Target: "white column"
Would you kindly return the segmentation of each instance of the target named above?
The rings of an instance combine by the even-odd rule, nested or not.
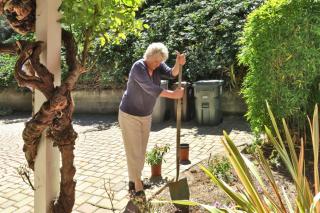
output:
[[[58,22],[60,16],[58,12],[58,8],[61,2],[60,0],[36,0],[37,7],[36,12],[36,39],[44,42],[44,50],[40,56],[40,60],[48,69],[48,70],[54,74],[54,82],[55,86],[60,85],[61,81],[60,59],[61,43],[61,28]],[[35,163],[35,167],[34,182],[35,186],[34,211],[36,213],[45,213],[49,212],[49,205],[52,200],[57,197],[59,192],[60,174],[59,170],[60,164],[60,155],[57,147],[53,147],[53,143],[45,137],[45,132],[42,136],[38,149],[37,157]],[[46,99],[42,94],[42,93],[36,90],[35,95],[34,109],[36,113]]]

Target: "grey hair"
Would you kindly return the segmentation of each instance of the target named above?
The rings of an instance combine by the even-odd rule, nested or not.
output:
[[[156,43],[151,43],[146,50],[143,57],[145,60],[153,56],[158,54],[162,57],[162,61],[166,61],[168,57],[168,50],[166,46],[163,43],[159,42],[154,42]]]

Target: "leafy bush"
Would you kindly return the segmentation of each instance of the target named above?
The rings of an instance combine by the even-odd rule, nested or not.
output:
[[[8,55],[0,55],[0,88],[8,87],[11,86],[15,86],[16,84],[13,73],[14,73],[14,68],[17,57],[15,57]]]
[[[82,75],[77,87],[98,88],[123,87],[126,81],[126,77],[134,61],[142,57],[147,46],[152,42],[161,41],[167,45],[171,53],[168,64],[173,66],[175,57],[174,49],[187,53],[187,63],[184,69],[184,80],[193,81],[204,79],[224,79],[228,86],[240,85],[242,77],[247,72],[245,68],[237,65],[236,55],[240,46],[235,42],[239,39],[246,18],[249,13],[261,4],[265,0],[197,0],[193,1],[183,0],[163,0],[159,1],[151,0],[146,1],[141,10],[136,12],[138,17],[150,26],[139,36],[139,30],[148,27],[140,22],[130,22],[132,17],[122,20],[121,14],[118,14],[123,23],[127,20],[133,27],[123,26],[127,30],[119,36],[115,30],[119,25],[112,25],[113,22],[108,22],[108,6],[104,7],[101,5],[109,5],[106,0],[90,1],[88,3],[97,5],[96,11],[80,2],[75,3],[71,0],[64,1],[61,8],[64,12],[62,21],[64,27],[72,30],[79,44],[86,38],[93,41],[88,51],[91,72]],[[86,47],[79,45],[79,51],[83,51]],[[83,14],[81,19],[72,14]],[[87,32],[80,31],[84,25]],[[128,5],[133,1],[127,0]],[[109,4],[113,4],[117,1],[113,1]],[[138,7],[135,3],[133,8]],[[83,7],[88,9],[83,11]]]
[[[126,41],[116,45],[111,45],[107,46],[101,51],[102,53],[98,57],[97,68],[100,74],[100,85],[115,88],[123,87],[126,82],[129,72],[133,63],[134,63],[135,59],[132,55],[134,50],[134,41],[136,41],[137,37],[131,34],[127,37]]]
[[[139,12],[139,17],[145,21],[149,26],[142,34],[140,38],[132,36],[126,41],[118,45],[109,45],[102,55],[99,65],[103,70],[100,75],[108,77],[112,75],[111,80],[115,80],[118,85],[123,84],[133,62],[142,57],[145,50],[151,42],[162,42],[166,44],[171,54],[168,62],[169,66],[174,64],[175,56],[174,50],[184,51],[187,55],[187,63],[184,67],[184,79],[190,81],[194,81],[202,79],[223,79],[230,85],[230,80],[236,81],[239,85],[246,69],[238,66],[236,57],[239,47],[236,41],[239,39],[247,15],[254,9],[264,1],[262,0],[219,0],[215,1],[207,0],[186,1],[180,0],[171,1],[165,0],[160,1],[147,1],[147,4],[143,6],[143,10]]]
[[[63,27],[68,29],[73,32],[79,49],[82,50],[89,51],[91,42],[97,39],[102,46],[109,43],[118,43],[123,39],[125,39],[128,33],[139,34],[143,27],[143,23],[135,18],[136,12],[141,4],[142,0],[125,0],[121,1],[115,0],[100,0],[80,1],[66,0],[62,1],[61,8],[62,18],[61,20]],[[81,14],[81,17],[78,16],[74,14]],[[86,40],[90,40],[89,44]]]
[[[13,73],[14,73],[14,67],[16,59],[17,58],[9,55],[2,55],[4,54],[0,55],[0,88],[16,85]],[[13,33],[5,19],[1,16],[0,17],[0,42],[2,42],[10,38],[15,33]]]
[[[14,75],[14,69],[17,58],[17,56],[13,56],[6,54],[1,54],[0,57],[0,88],[11,87],[18,87],[17,83],[15,82]],[[1,15],[0,17],[0,42],[13,42],[17,40],[32,40],[34,39],[34,35],[33,33],[29,33],[29,34],[23,37],[20,35],[14,32],[13,31]]]
[[[247,118],[249,119],[252,129],[256,132],[260,132],[264,124],[271,126],[265,106],[265,99],[273,106],[276,106],[274,113],[277,118],[287,118],[290,128],[298,131],[305,126],[306,116],[314,104],[320,101],[319,83],[320,77],[320,63],[319,59],[320,55],[319,49],[320,45],[320,18],[319,14],[320,6],[319,2],[304,0],[299,1],[281,0],[269,0],[258,9],[251,13],[245,26],[243,36],[241,40],[243,47],[239,56],[241,62],[249,67],[249,71],[244,81],[242,92],[248,106]]]
[[[136,48],[135,52],[140,56],[148,44],[155,41],[161,41],[165,43],[171,51],[176,50],[184,51],[187,54],[188,62],[185,66],[185,79],[192,81],[212,78],[225,79],[228,83],[230,79],[230,70],[233,65],[236,65],[236,56],[239,46],[236,42],[240,35],[247,15],[263,1],[261,0],[250,1],[230,0],[227,1],[223,0],[214,1],[208,0],[202,1],[199,0],[195,1],[179,1],[175,4],[169,1],[162,1],[162,5],[152,6],[143,12],[146,23],[150,25],[150,29],[141,35],[143,36],[136,43]],[[240,67],[236,67],[236,72],[240,71]],[[169,63],[173,64],[174,56]]]

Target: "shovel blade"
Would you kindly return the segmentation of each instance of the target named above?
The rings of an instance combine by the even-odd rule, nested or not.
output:
[[[190,198],[190,193],[188,185],[187,178],[183,178],[175,182],[169,183],[169,187],[170,195],[172,200],[189,200]],[[189,212],[189,207],[187,206],[178,204],[174,204],[177,209],[181,211],[178,212],[186,213]]]
[[[134,202],[130,200],[127,204],[123,213],[141,213],[140,209],[133,203]]]

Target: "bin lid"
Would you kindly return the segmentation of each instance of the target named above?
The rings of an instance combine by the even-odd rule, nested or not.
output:
[[[201,81],[194,82],[193,86],[219,86],[223,84],[224,80],[199,80]]]

